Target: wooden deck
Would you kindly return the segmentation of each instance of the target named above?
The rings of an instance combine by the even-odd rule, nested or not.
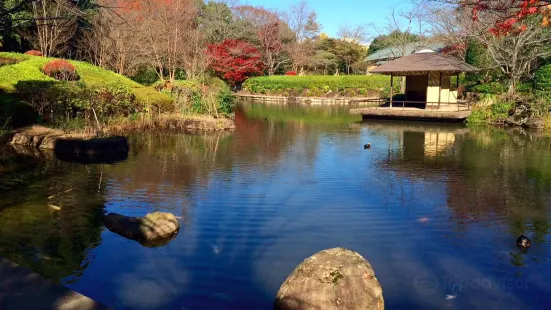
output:
[[[436,110],[412,108],[403,108],[375,107],[373,108],[365,108],[351,109],[349,113],[356,114],[361,114],[364,119],[385,119],[408,120],[424,121],[447,122],[462,122],[471,114],[471,110],[462,110],[454,107],[450,107],[447,109]]]

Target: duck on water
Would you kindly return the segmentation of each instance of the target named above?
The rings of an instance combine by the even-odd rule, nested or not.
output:
[[[522,235],[517,238],[516,243],[517,245],[523,252],[528,250],[531,246],[531,242],[526,236]]]

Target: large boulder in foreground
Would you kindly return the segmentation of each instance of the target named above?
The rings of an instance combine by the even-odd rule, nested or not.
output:
[[[331,310],[355,310],[384,309],[384,303],[381,286],[376,278],[372,267],[369,262],[356,252],[342,248],[334,248],[319,252],[303,261],[292,273],[281,286],[276,299],[274,309],[279,310],[312,310],[316,309]]]
[[[140,218],[136,217],[130,217],[114,213],[109,213],[105,219],[105,226],[111,231],[127,238],[137,241],[141,244],[148,247],[155,247],[168,244],[179,232],[180,226],[178,219],[171,213],[156,212],[148,214],[144,217]]]

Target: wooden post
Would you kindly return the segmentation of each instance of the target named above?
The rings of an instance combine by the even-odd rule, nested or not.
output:
[[[457,74],[456,83],[456,99],[455,97],[457,108],[458,106],[458,112],[459,110],[459,91],[458,93],[459,89],[459,79],[460,73]]]
[[[441,99],[442,83],[442,72],[439,72],[439,88],[438,105],[438,109],[440,109]]]
[[[391,81],[390,96],[390,106],[392,109],[393,103],[393,75],[391,72]]]

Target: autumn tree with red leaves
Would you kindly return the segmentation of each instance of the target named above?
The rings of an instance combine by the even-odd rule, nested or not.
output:
[[[516,87],[522,79],[531,78],[534,71],[547,58],[551,56],[551,28],[544,23],[549,10],[547,6],[551,1],[517,0],[419,0],[426,5],[427,13],[437,20],[430,25],[436,24],[440,33],[447,37],[457,37],[458,48],[465,42],[474,42],[483,46],[485,54],[484,58],[489,60],[484,69],[493,70],[497,68],[509,82],[508,94],[516,93]],[[437,6],[439,1],[443,6]],[[452,42],[455,40],[446,40]]]
[[[480,12],[488,12],[498,17],[494,26],[490,28],[490,32],[495,35],[500,35],[505,34],[511,31],[521,31],[525,30],[527,26],[523,22],[525,19],[538,14],[542,17],[542,25],[545,26],[549,24],[549,17],[551,14],[550,5],[551,7],[551,0],[461,0],[459,4],[472,10],[471,11],[473,20],[478,20]]]
[[[216,72],[218,76],[234,86],[241,85],[244,81],[250,77],[263,74],[263,69],[264,65],[262,61],[262,55],[260,51],[250,43],[239,40],[229,39],[217,44],[208,44],[207,53],[209,57],[209,67]]]

